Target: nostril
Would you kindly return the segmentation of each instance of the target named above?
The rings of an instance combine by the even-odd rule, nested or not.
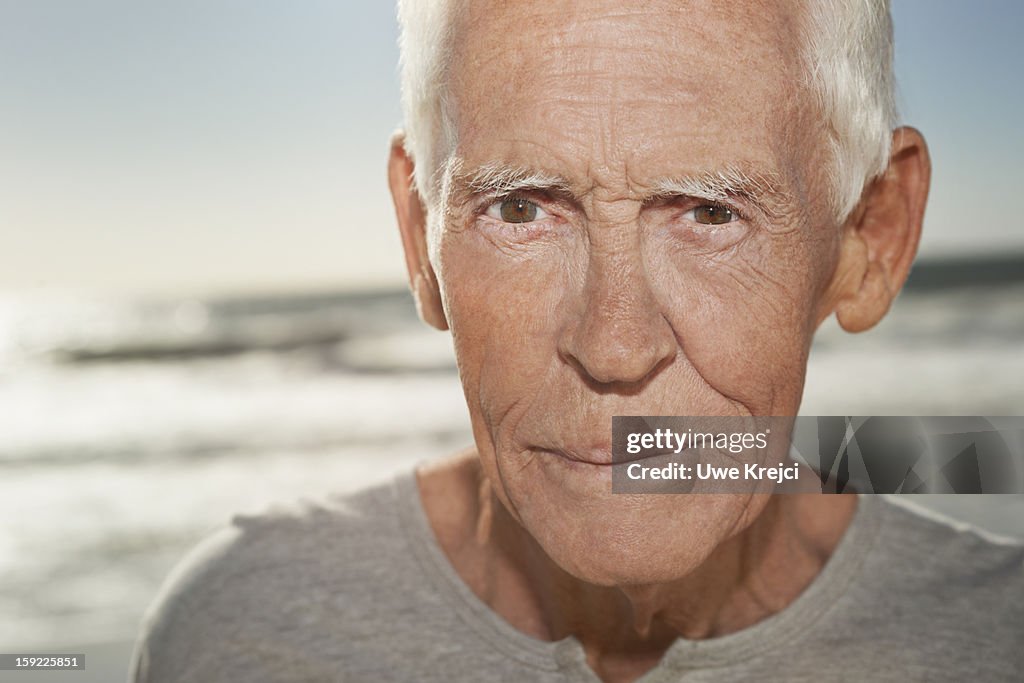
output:
[[[643,386],[675,360],[677,353],[674,335],[636,335],[629,341],[604,338],[584,334],[583,338],[577,337],[575,342],[560,350],[561,357],[568,364],[589,384],[620,389],[631,386]]]

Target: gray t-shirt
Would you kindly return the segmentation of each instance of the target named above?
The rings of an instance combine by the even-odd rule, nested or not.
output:
[[[135,683],[384,682],[482,681],[597,682],[575,638],[547,643],[517,631],[476,597],[453,570],[431,531],[411,471],[390,482],[353,495],[256,516],[236,517],[230,527],[205,541],[174,571],[145,619],[133,666]],[[678,640],[643,681],[1019,681],[1024,680],[1024,547],[876,496],[862,496],[854,519],[823,571],[789,607],[756,625],[727,636],[698,641]]]

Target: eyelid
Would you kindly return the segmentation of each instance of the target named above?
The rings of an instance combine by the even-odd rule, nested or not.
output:
[[[727,225],[734,222],[748,220],[749,216],[747,210],[739,207],[735,197],[730,197],[726,199],[710,199],[688,195],[674,195],[665,197],[661,200],[667,205],[673,205],[684,210],[680,216],[696,223],[695,216],[692,215],[695,210],[703,206],[711,206],[725,208],[733,214],[733,220],[720,225]]]
[[[513,192],[489,197],[482,201],[482,213],[490,218],[506,223],[500,216],[500,205],[504,202],[518,200],[524,201],[534,205],[537,209],[538,215],[534,220],[529,222],[537,222],[551,217],[550,212],[546,211],[540,203],[529,198],[520,193]],[[511,225],[522,225],[526,223],[508,223]]]
[[[744,219],[743,215],[740,211],[729,205],[719,202],[714,202],[702,201],[693,205],[680,216],[699,225],[705,225],[713,227],[734,223]],[[710,206],[723,208],[729,211],[732,219],[724,223],[714,224],[716,223],[701,223],[696,220],[695,210],[705,206]]]

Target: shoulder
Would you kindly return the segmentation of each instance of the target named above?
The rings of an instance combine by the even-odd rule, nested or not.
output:
[[[409,553],[401,516],[396,509],[397,482],[389,482],[357,493],[319,501],[277,506],[263,514],[238,516],[197,545],[173,570],[145,617],[135,656],[136,682],[221,680],[230,681],[251,679],[252,671],[272,680],[331,680],[331,664],[322,657],[333,650],[316,642],[318,638],[328,639],[340,623],[359,623],[358,614],[375,608],[366,586],[389,584],[402,586],[401,576],[390,582],[387,575],[404,572],[400,559]],[[319,653],[317,657],[307,656],[307,651]]]
[[[905,499],[879,497],[873,502],[880,522],[873,549],[869,552],[852,609],[868,627],[860,631],[902,646],[936,662],[952,657],[975,663],[984,672],[991,666],[994,677],[1006,667],[1024,666],[1019,644],[1024,633],[1024,541],[998,536],[924,508]]]
[[[963,590],[978,588],[994,593],[997,586],[1024,588],[1024,540],[986,532],[969,523],[955,519],[926,508],[904,498],[884,497],[879,502],[884,522],[879,540],[883,556],[888,562],[916,569],[912,573],[916,581],[939,580],[946,584],[960,585]]]

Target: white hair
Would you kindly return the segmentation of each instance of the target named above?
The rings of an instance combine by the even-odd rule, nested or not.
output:
[[[893,68],[893,40],[889,0],[809,0],[803,22],[806,84],[814,94],[829,135],[827,142],[831,159],[829,203],[838,221],[846,218],[858,202],[865,186],[888,167],[892,132],[897,122]],[[446,78],[457,12],[466,0],[398,0],[400,35],[402,103],[407,150],[415,162],[414,183],[428,203],[440,194],[448,159],[455,146],[455,132],[447,115]]]
[[[805,25],[805,57],[810,87],[817,97],[820,110],[829,128],[829,142],[831,157],[831,205],[838,219],[845,219],[859,201],[865,186],[888,168],[893,129],[898,125],[893,68],[893,30],[888,0],[811,0]]]
[[[446,78],[454,31],[453,18],[455,7],[462,0],[398,0],[401,95],[406,150],[414,161],[414,181],[417,189],[424,198],[431,199],[439,189],[442,167],[454,147],[454,133],[448,116]],[[443,158],[437,158],[438,148],[447,150]]]

